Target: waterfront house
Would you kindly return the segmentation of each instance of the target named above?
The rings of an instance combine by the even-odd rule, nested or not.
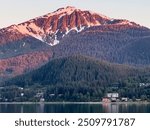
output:
[[[111,102],[115,102],[118,101],[119,95],[119,93],[107,93],[106,96]]]

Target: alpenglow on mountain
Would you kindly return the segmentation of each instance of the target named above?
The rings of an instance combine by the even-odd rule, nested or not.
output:
[[[96,26],[109,25],[127,25],[136,27],[140,27],[137,24],[130,22],[126,20],[120,20],[112,19],[103,15],[98,14],[90,11],[83,11],[74,7],[73,7],[67,6],[69,7],[57,9],[58,10],[48,14],[28,21],[17,25],[13,25],[4,29],[0,30],[0,36],[1,44],[5,44],[6,42],[21,39],[22,37],[29,36],[33,37],[43,42],[45,42],[53,46],[54,45],[58,44],[60,40],[64,37],[71,31],[81,32],[82,31],[87,28]],[[15,33],[16,37],[12,37]]]
[[[38,17],[17,25],[13,25],[2,29],[0,29],[0,80],[9,78],[29,72],[42,66],[47,63],[51,60],[56,58],[69,56],[76,55],[81,55],[95,58],[99,60],[104,60],[110,62],[122,64],[128,64],[137,66],[150,65],[150,29],[130,21],[121,19],[115,19],[96,13],[89,11],[84,11],[73,7],[67,6],[69,7],[61,8],[51,13]]]

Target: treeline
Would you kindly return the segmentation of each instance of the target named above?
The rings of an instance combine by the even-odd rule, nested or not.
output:
[[[47,102],[61,102],[65,101],[76,102],[90,102],[90,101],[94,102],[98,102],[102,101],[102,98],[106,96],[107,93],[112,92],[119,93],[120,99],[122,98],[120,97],[126,97],[132,100],[132,101],[136,101],[136,99],[140,99],[143,101],[148,100],[146,101],[150,101],[150,86],[147,87],[139,86],[138,81],[136,84],[134,80],[133,79],[134,83],[130,83],[131,78],[126,81],[124,81],[116,82],[117,86],[113,84],[109,86],[102,86],[101,87],[100,82],[87,83],[89,82],[73,82],[64,84],[46,85],[34,84],[30,86],[25,86],[22,91],[19,86],[15,86],[15,87],[12,85],[0,90],[1,95],[0,96],[0,101],[6,102],[4,101],[12,102],[16,101],[19,102],[23,102],[27,101],[34,102],[38,102],[42,99]]]

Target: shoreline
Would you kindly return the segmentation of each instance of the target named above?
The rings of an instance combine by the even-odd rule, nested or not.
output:
[[[14,104],[19,105],[19,104],[21,105],[30,104],[28,105],[32,104],[36,104],[34,105],[38,104],[36,105],[41,104],[55,104],[53,105],[62,104],[150,104],[150,102],[145,102],[139,101],[141,102],[107,102],[109,103],[105,102],[0,102],[0,104]]]

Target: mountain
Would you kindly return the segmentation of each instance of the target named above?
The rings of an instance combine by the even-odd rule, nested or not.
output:
[[[113,19],[103,15],[89,11],[84,11],[73,7],[67,6],[69,7],[61,8],[51,13],[38,17],[17,25],[14,25],[1,29],[0,30],[0,78],[1,80],[13,77],[22,74],[29,72],[34,69],[36,69],[52,60],[52,59],[62,57],[76,55],[82,55],[97,58],[95,59],[104,60],[110,62],[122,64],[128,64],[136,66],[150,65],[150,54],[148,50],[150,49],[150,29],[147,28],[133,22],[127,20],[119,19]]]
[[[23,38],[29,36],[33,37],[43,42],[45,42],[53,46],[59,43],[61,39],[71,31],[73,30],[77,32],[80,32],[86,28],[103,25],[129,25],[135,27],[140,27],[139,25],[132,22],[130,22],[126,20],[122,20],[112,19],[103,15],[100,15],[96,13],[89,11],[82,11],[73,7],[69,6],[65,8],[61,8],[53,12],[48,14],[28,21],[17,25],[13,25],[9,27],[0,30],[0,36],[1,44],[5,44],[9,42],[15,41]]]

